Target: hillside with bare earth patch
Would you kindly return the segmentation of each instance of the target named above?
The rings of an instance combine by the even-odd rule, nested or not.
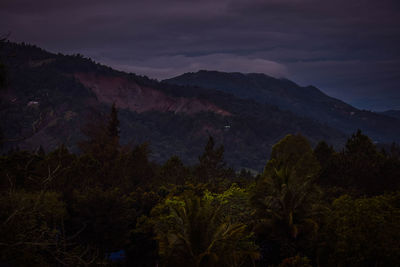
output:
[[[273,144],[289,133],[302,133],[314,144],[323,139],[339,148],[347,137],[339,131],[305,117],[300,117],[289,111],[283,111],[274,106],[240,98],[222,91],[162,83],[142,76],[117,71],[79,55],[68,56],[50,53],[34,46],[9,43],[4,43],[0,51],[7,70],[7,87],[1,93],[0,111],[1,127],[5,140],[2,151],[6,152],[11,149],[36,149],[41,146],[48,151],[64,143],[71,151],[80,152],[76,144],[85,137],[80,130],[89,122],[106,116],[114,102],[119,110],[121,141],[125,144],[134,144],[148,142],[152,151],[151,158],[161,163],[174,155],[180,156],[185,163],[194,164],[201,153],[208,136],[212,135],[217,143],[225,145],[226,161],[237,169],[242,167],[262,170]]]
[[[151,111],[182,113],[190,115],[202,112],[212,112],[224,116],[230,116],[230,113],[218,107],[212,103],[201,99],[169,96],[162,92],[153,88],[139,85],[135,81],[127,79],[126,77],[119,77],[98,75],[95,73],[76,73],[74,76],[86,87],[90,89],[96,96],[99,102],[109,104],[115,103],[119,108],[128,109],[134,112],[141,113]]]

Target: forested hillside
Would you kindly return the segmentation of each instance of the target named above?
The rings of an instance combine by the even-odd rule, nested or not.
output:
[[[400,205],[400,147],[394,144],[390,151],[378,151],[370,139],[358,131],[348,139],[344,150],[338,152],[324,142],[320,142],[314,150],[303,135],[288,135],[274,145],[263,172],[255,177],[247,171],[235,172],[224,160],[224,149],[210,136],[195,165],[185,165],[177,155],[160,164],[149,161],[149,147],[146,143],[130,146],[120,145],[118,110],[114,107],[104,120],[91,125],[86,133],[86,139],[78,144],[83,154],[73,154],[63,145],[49,152],[12,151],[0,157],[0,264],[7,266],[45,266],[211,266],[396,266],[400,264]]]
[[[296,115],[288,111],[283,111],[274,106],[241,99],[221,91],[184,86],[170,85],[133,74],[124,73],[96,63],[80,55],[68,56],[50,53],[31,45],[2,42],[0,52],[8,73],[6,87],[0,91],[0,127],[5,138],[2,151],[19,148],[34,150],[41,147],[48,152],[63,144],[75,153],[80,151],[76,145],[83,137],[81,131],[89,121],[98,120],[101,114],[106,114],[113,103],[120,109],[121,139],[122,144],[149,142],[152,151],[151,158],[160,163],[177,154],[185,163],[194,164],[201,149],[210,134],[223,145],[228,153],[226,159],[235,169],[248,168],[261,171],[273,144],[289,133],[300,133],[308,138],[314,145],[322,139],[338,148],[344,144],[345,136],[342,132],[308,118]]]
[[[313,86],[301,86],[287,79],[279,79],[260,73],[251,73],[247,74],[237,73],[228,73],[202,70],[195,73],[187,73],[170,79],[164,80],[165,83],[172,84],[194,86],[217,89],[234,95],[243,99],[251,99],[259,103],[265,103],[276,106],[283,110],[288,110],[298,115],[310,118],[346,133],[350,134],[358,129],[362,129],[366,133],[376,142],[382,143],[399,142],[400,130],[400,122],[398,113],[396,117],[396,111],[379,113],[358,109],[340,100],[327,95],[317,88]]]

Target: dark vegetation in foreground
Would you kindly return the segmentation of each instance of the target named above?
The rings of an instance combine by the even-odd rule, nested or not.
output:
[[[400,148],[394,144],[389,151],[379,151],[367,136],[358,131],[349,138],[343,151],[338,152],[322,141],[313,149],[302,135],[288,135],[275,145],[263,173],[255,177],[247,171],[235,172],[224,163],[224,147],[216,145],[211,136],[196,166],[185,166],[178,157],[172,157],[162,165],[150,162],[148,145],[144,143],[132,147],[120,145],[117,111],[114,106],[111,113],[103,122],[89,124],[84,130],[87,140],[79,144],[82,154],[72,154],[63,146],[46,154],[41,148],[37,152],[13,151],[0,157],[0,266],[84,266],[99,265],[122,266],[400,266],[400,195],[399,191],[400,163]]]

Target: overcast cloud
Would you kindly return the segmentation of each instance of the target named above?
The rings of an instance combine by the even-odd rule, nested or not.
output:
[[[328,94],[342,99],[361,108],[375,110],[400,109],[400,52],[400,0],[338,0],[332,1],[310,0],[205,0],[201,1],[189,0],[126,0],[120,1],[98,0],[63,1],[45,0],[2,0],[0,4],[0,32],[11,32],[11,40],[35,44],[53,52],[80,53],[119,69],[146,75],[153,78],[162,79],[201,69],[247,72],[261,72],[277,77],[285,77],[303,85],[315,85]]]

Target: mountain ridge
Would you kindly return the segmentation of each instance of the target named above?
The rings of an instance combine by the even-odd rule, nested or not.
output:
[[[211,88],[234,94],[236,96],[245,99],[251,99],[260,103],[264,103],[274,105],[283,110],[288,110],[298,115],[312,118],[322,123],[324,123],[345,133],[350,134],[358,129],[361,129],[376,141],[381,142],[395,141],[399,142],[400,124],[400,120],[376,113],[358,109],[340,100],[327,95],[317,88],[313,86],[300,86],[293,82],[287,79],[278,79],[264,74],[256,73],[243,74],[201,70],[195,73],[186,73],[170,79],[163,80],[164,83]]]
[[[94,116],[101,117],[108,113],[112,103],[117,102],[121,124],[121,140],[122,144],[149,142],[152,151],[151,158],[159,163],[174,155],[178,155],[186,164],[195,164],[209,135],[213,136],[217,143],[225,145],[226,161],[237,169],[243,167],[258,170],[262,170],[273,145],[287,134],[301,133],[309,139],[312,144],[324,140],[338,148],[344,144],[346,137],[342,132],[304,116],[299,116],[290,111],[282,110],[275,106],[248,99],[239,98],[232,94],[219,90],[170,84],[134,74],[115,70],[79,55],[66,55],[50,53],[37,47],[25,44],[2,43],[0,49],[0,57],[7,67],[8,75],[7,87],[0,92],[1,99],[0,106],[0,125],[6,138],[2,152],[19,147],[23,149],[34,149],[41,146],[48,151],[64,143],[71,151],[79,152],[76,143],[85,138],[80,129]]]

